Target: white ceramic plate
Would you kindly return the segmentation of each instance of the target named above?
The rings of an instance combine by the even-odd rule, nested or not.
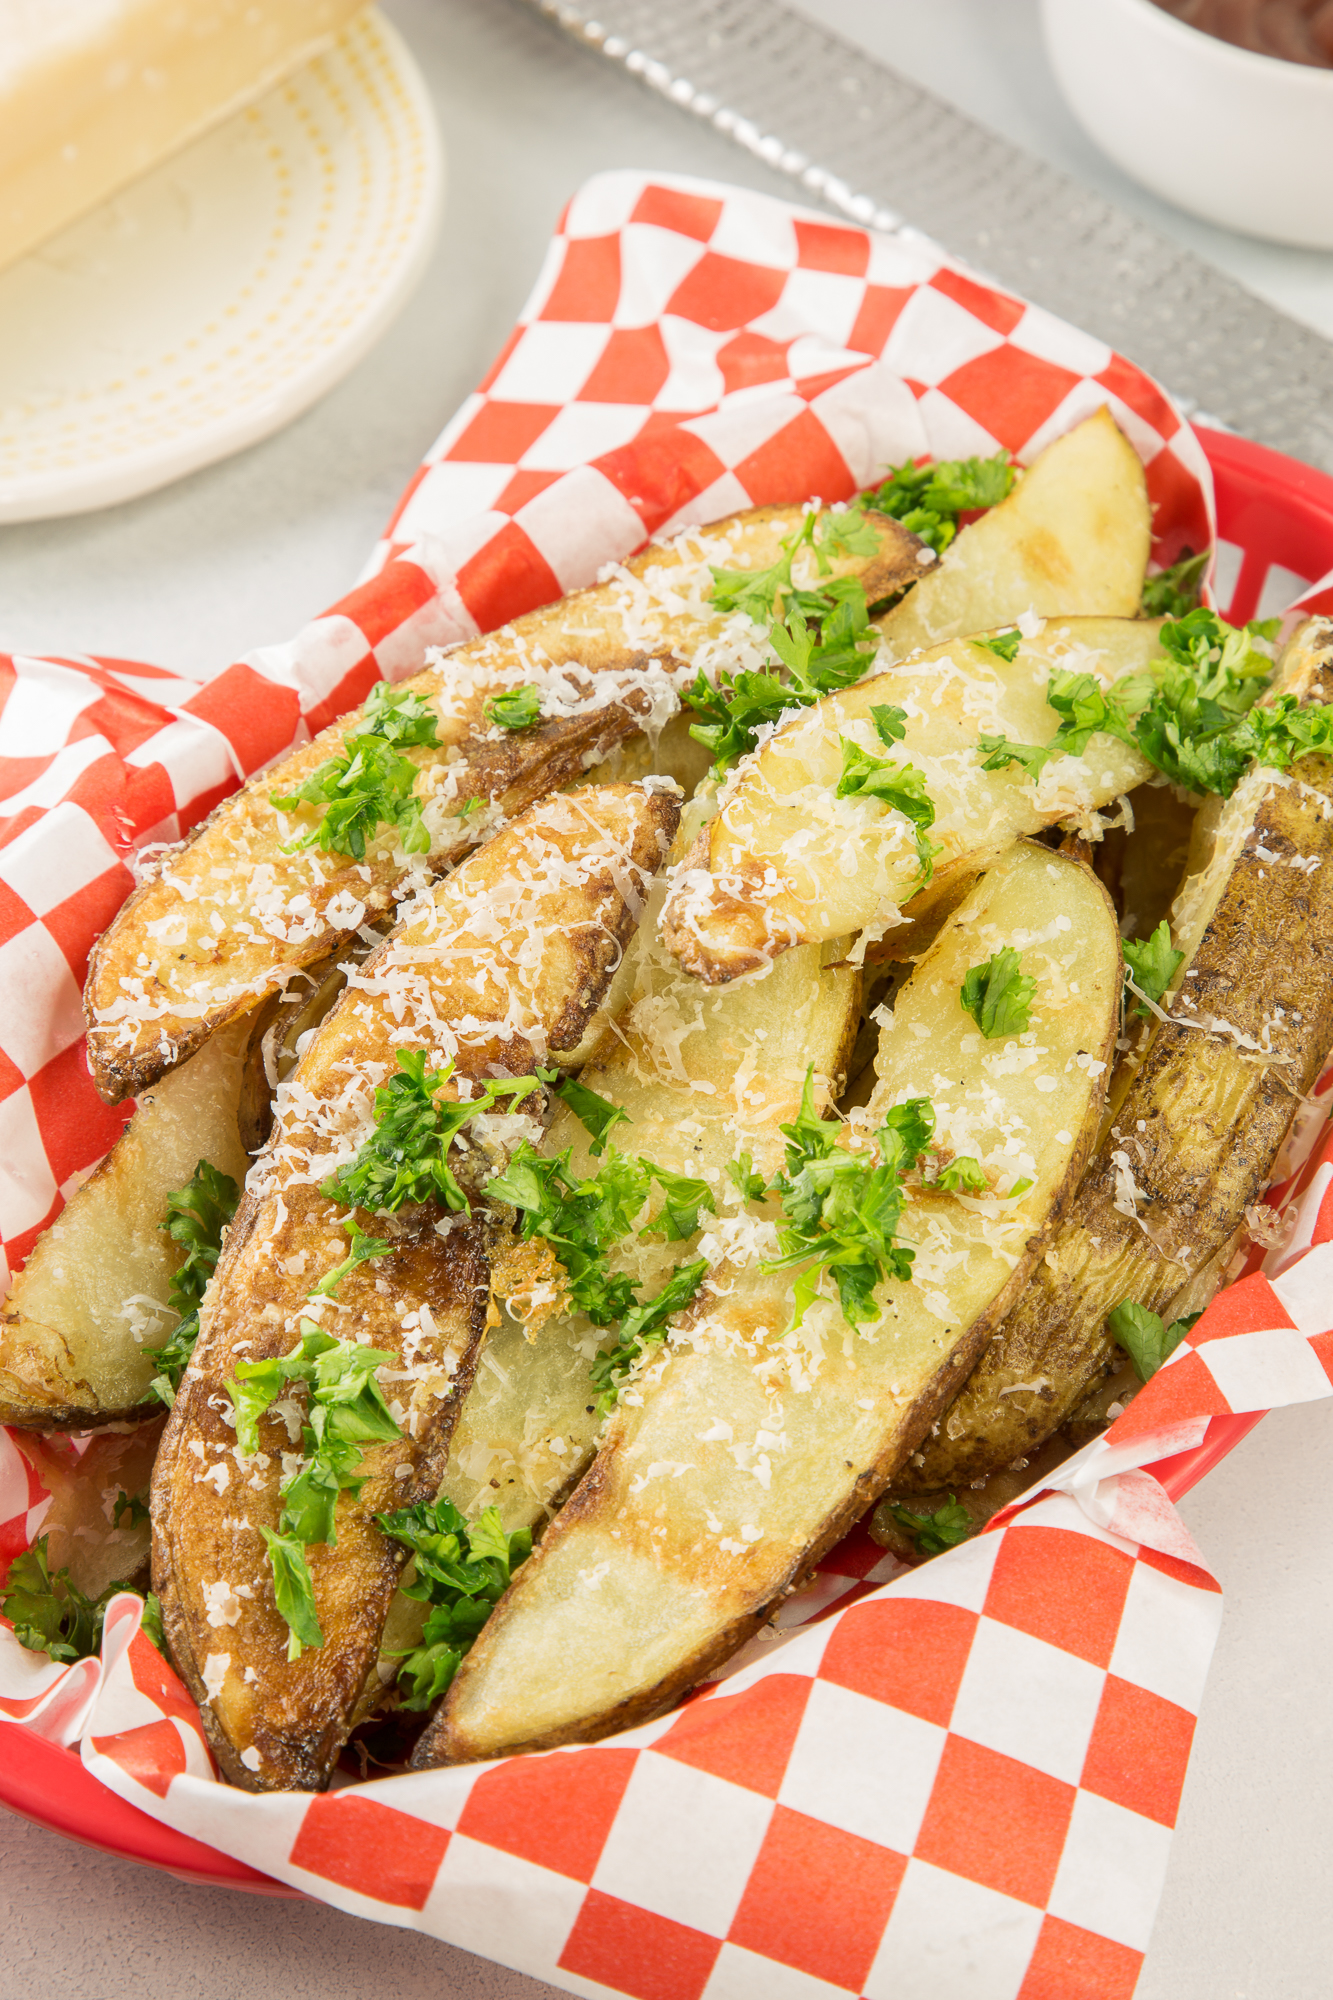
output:
[[[140,495],[243,448],[293,419],[345,375],[383,332],[419,277],[430,250],[441,203],[444,166],[432,108],[417,68],[395,31],[372,7],[355,18],[328,53],[0,274],[0,523],[76,513]]]

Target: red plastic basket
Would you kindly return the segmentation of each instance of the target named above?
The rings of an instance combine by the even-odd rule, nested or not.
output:
[[[1215,475],[1220,544],[1231,557],[1221,611],[1237,623],[1271,604],[1270,576],[1287,599],[1298,592],[1297,578],[1309,584],[1333,570],[1333,478],[1242,438],[1201,428],[1198,433]],[[41,1826],[102,1851],[160,1868],[185,1881],[290,1897],[300,1893],[216,1850],[164,1826],[117,1797],[86,1772],[76,1751],[62,1749],[12,1723],[0,1723],[0,1804]],[[1262,1412],[1214,1417],[1200,1446],[1149,1467],[1174,1500],[1186,1493],[1259,1422]]]

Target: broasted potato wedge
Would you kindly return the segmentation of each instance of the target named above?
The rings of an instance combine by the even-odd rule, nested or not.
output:
[[[1133,617],[1139,608],[1151,540],[1151,512],[1141,460],[1104,407],[1047,447],[1020,477],[1009,497],[961,532],[945,552],[937,569],[877,622],[891,658],[1015,621],[1024,614]]]
[[[380,1632],[405,1555],[375,1527],[374,1514],[435,1496],[445,1467],[454,1420],[472,1379],[488,1315],[490,1222],[483,1210],[447,1223],[432,1205],[365,1220],[393,1245],[390,1255],[352,1271],[325,1307],[309,1297],[316,1282],[346,1255],[345,1210],[321,1193],[321,1182],[356,1153],[371,1128],[373,1087],[394,1069],[397,1050],[426,1048],[434,1066],[451,1055],[463,1079],[523,1075],[577,1047],[619,961],[680,814],[673,792],[623,786],[544,800],[413,905],[404,923],[352,977],[281,1093],[271,1145],[253,1170],[202,1312],[202,1332],[163,1439],[153,1485],[154,1578],[174,1659],[199,1703],[223,1771],[249,1789],[318,1789],[327,1781],[377,1657]],[[260,1526],[277,1527],[284,1455],[296,1441],[279,1406],[262,1420],[260,1453],[239,1455],[225,1386],[238,1361],[290,1353],[311,1311],[336,1336],[362,1335],[397,1358],[382,1380],[403,1436],[366,1451],[361,1494],[344,1492],[336,1511],[337,1543],[307,1551],[325,1643],[289,1662],[287,1628],[276,1607]],[[517,1113],[474,1135],[479,1159],[503,1158],[508,1128],[537,1129]]]
[[[39,1240],[0,1311],[0,1423],[46,1430],[84,1429],[161,1410],[148,1393],[155,1370],[142,1349],[166,1340],[178,1316],[167,1303],[170,1280],[182,1261],[183,1251],[163,1230],[168,1195],[186,1185],[202,1158],[241,1184],[250,1165],[237,1122],[246,1081],[251,1024],[244,1020],[220,1032],[196,1056],[141,1097],[134,1114],[115,1146]]]
[[[289,841],[316,825],[321,808],[305,805],[281,815],[271,798],[288,794],[358,729],[362,710],[353,711],[229,798],[131,897],[92,953],[85,995],[93,1080],[108,1103],[138,1090],[197,1047],[220,1024],[256,1008],[300,967],[322,959],[365,920],[387,912],[414,871],[439,872],[541,796],[566,785],[636,732],[655,736],[678,706],[677,687],[698,669],[760,663],[760,631],[741,615],[720,616],[709,603],[710,565],[769,566],[807,510],[794,506],[757,509],[653,547],[601,583],[457,648],[403,686],[428,698],[436,712],[439,747],[404,750],[421,772],[416,784],[431,845],[428,856],[405,854],[397,830],[385,827],[367,846],[364,863],[318,850],[285,853]],[[880,542],[875,555],[833,559],[829,573],[859,575],[873,603],[914,583],[930,553],[897,522],[871,514]],[[510,731],[489,721],[485,703],[498,692],[533,685],[542,696],[542,717],[533,727]]]
[[[1095,737],[1082,757],[1054,758],[1035,785],[1018,766],[987,772],[977,745],[983,733],[1039,746],[1053,739],[1060,719],[1045,701],[1049,677],[1062,670],[1093,673],[1104,686],[1145,668],[1158,651],[1156,622],[1073,618],[1051,621],[1008,662],[972,639],[952,641],[824,700],[781,728],[747,763],[695,851],[700,864],[683,872],[665,907],[662,935],[687,972],[712,985],[753,970],[796,943],[821,941],[870,928],[873,937],[892,928],[903,905],[914,919],[948,891],[959,873],[986,867],[1017,838],[1109,802],[1146,779],[1150,767],[1138,751],[1105,734]],[[940,848],[929,887],[923,890],[914,827],[902,812],[874,798],[836,796],[846,742],[921,771],[936,814],[928,835]],[[883,704],[906,710],[905,735],[888,753],[874,728],[872,711]]]
[[[1244,778],[1229,801],[1211,800],[1201,813],[1195,865],[1173,907],[1175,946],[1186,955],[1149,1038],[1117,1071],[1109,1105],[1110,1122],[1053,1248],[904,1482],[922,1490],[968,1482],[1030,1453],[1061,1424],[1120,1351],[1105,1329],[1106,1315],[1126,1298],[1161,1314],[1234,1233],[1266,1187],[1274,1157],[1303,1096],[1317,1079],[1333,1038],[1333,762],[1308,757],[1286,777],[1255,770]],[[1333,626],[1310,627],[1286,655],[1275,691],[1333,700]]]
[[[1042,1253],[1095,1136],[1118,1016],[1119,943],[1106,893],[1082,865],[1024,843],[983,879],[900,992],[880,1048],[878,1085],[863,1120],[871,1131],[892,1105],[925,1094],[934,1100],[941,1151],[973,1154],[999,1186],[1026,1175],[1034,1184],[1010,1202],[915,1189],[899,1233],[918,1246],[913,1280],[880,1286],[881,1319],[852,1331],[832,1302],[816,1302],[799,1331],[789,1331],[791,1277],[759,1268],[777,1246],[771,1221],[754,1212],[717,1231],[714,1272],[662,1355],[648,1363],[617,1411],[595,1463],[485,1626],[416,1755],[419,1765],[472,1760],[599,1737],[651,1718],[731,1652],[871,1503],[935,1417]],[[1030,1029],[1008,1041],[985,1042],[958,1001],[967,969],[1009,944],[1036,983]]]

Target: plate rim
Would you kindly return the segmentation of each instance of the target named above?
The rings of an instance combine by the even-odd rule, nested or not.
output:
[[[230,413],[172,438],[117,457],[98,467],[0,480],[0,525],[17,525],[90,513],[143,496],[239,453],[296,420],[348,375],[385,333],[420,282],[434,250],[443,211],[446,173],[445,150],[433,102],[422,72],[402,34],[377,5],[364,10],[389,51],[400,82],[412,106],[423,144],[425,193],[420,217],[392,280],[344,336],[306,366],[284,388],[251,404],[240,422]]]

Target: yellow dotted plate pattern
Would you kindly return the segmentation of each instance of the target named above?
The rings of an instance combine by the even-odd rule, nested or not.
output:
[[[151,490],[250,444],[288,422],[341,379],[377,339],[405,300],[429,256],[440,207],[444,167],[433,112],[418,70],[396,32],[372,7],[356,17],[326,54],[0,274],[0,522],[37,519],[104,506]]]

